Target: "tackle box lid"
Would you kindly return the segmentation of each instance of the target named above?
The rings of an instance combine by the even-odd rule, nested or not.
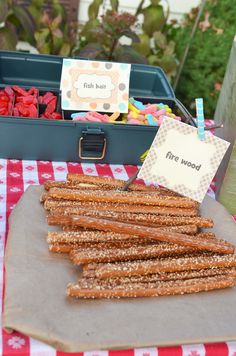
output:
[[[46,90],[59,90],[60,86],[61,73],[63,58],[59,56],[30,54],[22,52],[14,52],[0,51],[0,85],[16,85],[28,87],[34,86]],[[170,85],[164,72],[161,68],[142,64],[131,64],[130,89],[130,96],[139,97],[152,97],[175,99],[174,91]],[[81,60],[86,58],[77,58]]]

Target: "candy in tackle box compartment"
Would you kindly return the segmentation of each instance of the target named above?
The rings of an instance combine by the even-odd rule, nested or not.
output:
[[[8,86],[4,87],[1,86],[0,89],[0,116],[12,116],[13,112],[14,103],[15,99],[14,91]]]
[[[40,91],[39,94],[38,102],[39,106],[39,117],[42,119],[50,119],[59,120],[63,119],[63,117],[61,109],[61,95],[60,91]]]
[[[59,90],[58,92],[47,91],[33,87],[30,88],[21,86],[14,85],[12,86],[7,86],[0,90],[0,116],[6,116],[22,118],[29,118],[34,119],[38,118],[43,119],[54,119],[58,120],[62,119],[61,108],[60,109],[61,97]]]
[[[176,120],[180,121],[194,125],[194,121],[192,120],[192,116],[188,112],[177,99],[161,98],[135,98],[131,97],[129,100],[129,110],[127,114],[121,114],[118,112],[113,113],[93,112],[73,111],[69,111],[63,110],[63,118],[66,120],[72,120],[76,122],[108,123],[113,124],[143,125],[151,126],[155,126],[159,127],[163,121],[164,117],[170,117]]]

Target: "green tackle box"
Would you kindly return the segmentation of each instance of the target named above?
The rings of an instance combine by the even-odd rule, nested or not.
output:
[[[63,161],[120,164],[140,164],[140,157],[150,146],[159,127],[153,126],[121,124],[78,122],[70,120],[70,112],[65,112],[62,120],[37,119],[6,116],[0,116],[0,158],[4,158]],[[0,52],[0,89],[9,86],[17,85],[23,88],[37,87],[41,93],[52,91],[58,96],[58,104],[60,100],[60,82],[63,58],[58,56],[37,55],[13,52]],[[168,104],[174,112],[179,111],[185,123],[194,124],[192,117],[177,99],[164,73],[160,68],[146,65],[132,64],[131,69],[129,96],[141,100],[145,103],[161,103]]]

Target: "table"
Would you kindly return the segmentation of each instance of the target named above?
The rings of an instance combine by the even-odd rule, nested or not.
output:
[[[96,175],[107,176],[126,180],[137,170],[137,166],[110,165],[104,164],[85,164],[58,162],[38,161],[30,161],[10,160],[0,159],[0,280],[1,296],[3,296],[4,290],[4,273],[3,260],[6,241],[6,235],[8,228],[8,217],[10,213],[23,193],[29,185],[34,185],[43,184],[47,179],[60,180],[65,180],[67,173],[83,173],[89,175]],[[97,351],[81,353],[66,353],[58,352],[51,347],[33,339],[16,332],[9,335],[4,331],[0,335],[0,356],[64,356],[68,355],[85,356],[236,356],[236,342],[232,342],[213,344],[188,345],[164,348],[155,348],[115,351]],[[214,183],[212,183],[208,193],[214,197]]]

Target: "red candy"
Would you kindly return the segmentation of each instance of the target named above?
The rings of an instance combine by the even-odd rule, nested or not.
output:
[[[62,120],[62,115],[56,111],[57,101],[57,96],[50,92],[46,92],[43,96],[39,96],[39,91],[37,88],[33,87],[28,90],[22,88],[18,86],[11,87],[7,86],[4,90],[0,90],[0,115],[9,116],[22,117],[35,118],[39,118],[38,104],[43,104],[46,106],[45,110],[41,116],[40,114],[40,118],[47,119]]]
[[[14,98],[14,93],[10,87],[6,87],[4,90],[0,90],[0,115],[3,116],[11,116],[12,114],[12,110]]]
[[[28,94],[28,92],[27,91],[23,89],[18,86],[13,86],[13,89],[16,94],[22,96],[27,96]]]
[[[37,89],[33,87],[30,89],[28,91],[18,86],[13,86],[13,89],[15,93],[15,104],[13,112],[13,115],[16,116],[34,118],[38,118],[38,100],[37,102],[38,91]]]

